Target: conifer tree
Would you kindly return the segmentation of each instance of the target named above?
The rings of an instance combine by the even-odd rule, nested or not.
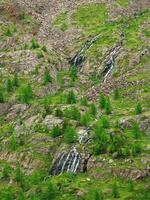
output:
[[[135,110],[135,113],[138,115],[142,113],[142,107],[140,103],[138,103]]]
[[[77,77],[77,67],[73,66],[71,66],[70,71],[70,76],[73,82],[74,81],[75,81]]]
[[[105,110],[106,114],[111,114],[112,110],[111,105],[109,100],[108,99],[105,103]]]
[[[118,100],[120,97],[120,92],[118,88],[117,87],[114,91],[114,100]]]
[[[67,96],[67,102],[68,104],[72,104],[76,103],[76,97],[73,91],[70,91]]]
[[[2,89],[0,87],[0,103],[4,103],[4,95]]]
[[[28,83],[28,85],[22,88],[21,88],[19,96],[19,99],[24,103],[30,104],[29,103],[30,101],[33,97],[33,93],[32,88]]]
[[[68,126],[65,131],[64,136],[64,142],[68,144],[70,144],[76,142],[77,136],[76,130],[71,126]]]
[[[102,94],[99,98],[99,104],[100,108],[105,108],[106,100],[105,96]]]
[[[120,197],[119,192],[118,186],[116,182],[115,181],[112,187],[112,197],[115,198],[119,198]]]
[[[16,72],[13,78],[12,83],[14,87],[18,87],[19,86],[19,82],[17,73]]]
[[[96,116],[97,112],[97,108],[96,108],[95,104],[92,103],[90,106],[90,109],[89,110],[91,115]]]
[[[13,85],[11,80],[9,79],[8,78],[6,86],[7,92],[12,92],[13,90]]]
[[[44,83],[45,85],[51,82],[52,82],[52,78],[49,73],[48,69],[46,69],[44,73]]]

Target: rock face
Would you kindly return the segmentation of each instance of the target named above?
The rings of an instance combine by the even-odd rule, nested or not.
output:
[[[47,116],[46,116],[43,122],[46,126],[47,124],[47,126],[50,130],[55,126],[59,126],[60,124],[60,127],[63,123],[63,120],[53,116],[54,115],[49,115]]]
[[[54,158],[52,167],[49,173],[51,175],[57,175],[61,174],[65,172],[75,173],[79,172],[83,172],[87,170],[87,164],[90,157],[90,154],[86,151],[85,147],[88,140],[88,130],[84,130],[80,129],[78,133],[78,140],[79,142],[82,146],[82,150],[78,151],[77,146],[77,144],[73,145],[70,150],[71,151],[66,152],[66,150],[60,153],[60,149]]]
[[[79,168],[81,160],[81,156],[77,151],[76,147],[74,145],[68,153],[65,152],[61,153],[55,161],[51,170],[50,171],[50,175],[56,175],[61,174],[65,172],[75,173],[80,171],[81,170],[82,173],[83,170],[80,169],[79,171]]]
[[[74,66],[81,68],[82,67],[85,60],[85,52],[90,48],[91,48],[94,43],[96,43],[96,42],[100,37],[100,35],[98,35],[94,37],[85,43],[84,47],[72,58],[70,59],[69,63]]]

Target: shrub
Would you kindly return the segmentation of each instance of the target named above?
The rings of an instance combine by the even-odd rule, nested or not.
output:
[[[13,85],[11,80],[9,79],[8,78],[6,85],[7,92],[12,92],[13,90]]]
[[[62,134],[62,130],[58,127],[60,126],[54,126],[51,132],[51,136],[54,138],[55,138],[61,135]]]
[[[111,114],[112,110],[111,105],[109,100],[108,99],[106,103],[105,101],[105,110],[106,114]]]
[[[85,96],[80,99],[80,104],[83,106],[88,106],[88,101],[86,97]]]
[[[34,37],[31,42],[31,49],[35,49],[40,47],[40,46],[36,40],[35,39]]]
[[[52,78],[49,73],[48,69],[46,69],[44,73],[44,83],[45,85],[51,82],[52,82]]]
[[[94,142],[95,140],[94,145],[93,151],[95,152],[94,154],[98,155],[98,154],[106,152],[108,144],[109,144],[109,137],[105,131],[102,126],[99,125],[101,124],[97,124],[94,130]]]
[[[47,181],[42,189],[41,195],[40,199],[43,200],[51,200],[55,198],[56,194],[53,186],[51,182],[49,181],[48,183]]]
[[[9,27],[7,27],[7,29],[5,31],[5,35],[9,37],[13,36],[12,35],[12,33]]]
[[[18,75],[16,73],[13,78],[12,83],[14,87],[18,87],[19,85]]]
[[[129,179],[127,187],[129,192],[133,192],[134,190],[134,183],[131,179],[130,181]]]
[[[91,119],[89,113],[85,113],[85,114],[81,116],[80,120],[80,124],[84,126],[88,126],[90,122]]]
[[[100,108],[105,108],[106,100],[105,96],[102,94],[99,98],[99,104]]]
[[[2,89],[0,87],[0,103],[4,103],[4,95]]]
[[[70,110],[66,109],[65,112],[65,116],[71,119],[76,120],[80,120],[80,115],[81,117],[80,111],[76,108],[78,107],[73,106]]]
[[[41,49],[45,52],[47,52],[47,50],[46,46],[42,46],[42,48]]]
[[[21,190],[18,195],[18,196],[17,200],[25,200],[26,199],[24,194],[22,190]]]
[[[9,148],[13,151],[15,151],[17,148],[17,142],[15,137],[13,136],[15,135],[12,135],[9,141]]]
[[[142,113],[142,107],[140,103],[138,103],[135,109],[135,113],[138,115]]]
[[[97,108],[96,108],[95,104],[91,104],[89,109],[89,113],[94,116],[96,116],[97,112]]]
[[[101,122],[103,128],[109,128],[110,126],[108,118],[104,117],[102,117]]]
[[[73,127],[69,126],[68,126],[65,131],[64,136],[64,142],[68,144],[70,144],[76,142],[77,138],[77,134],[75,129]]]
[[[59,117],[63,117],[63,115],[64,115],[62,110],[58,108],[57,108],[55,112],[55,116]]]
[[[73,91],[70,91],[67,96],[67,102],[68,104],[72,104],[76,103],[76,97]]]
[[[24,173],[22,171],[20,167],[17,167],[15,171],[15,181],[19,183],[23,183],[24,179]]]
[[[73,66],[70,67],[70,72],[69,73],[72,80],[73,81],[75,81],[77,77],[77,67]]]
[[[30,104],[29,103],[32,98],[33,100],[33,92],[31,87],[28,83],[28,85],[22,88],[21,88],[19,96],[19,100],[23,102],[24,103]]]
[[[117,87],[114,91],[114,100],[118,100],[120,97],[120,92],[118,88]]]
[[[136,155],[141,153],[142,152],[142,148],[141,144],[137,143],[135,145],[134,143],[131,147],[131,150],[132,156],[136,156]]]
[[[132,128],[132,134],[135,139],[137,139],[141,137],[141,133],[138,123],[134,122]]]
[[[115,198],[119,198],[120,197],[117,183],[115,181],[114,184],[112,186],[112,197]]]
[[[6,165],[5,165],[3,169],[2,176],[4,178],[9,178],[11,173],[12,169],[10,166]]]
[[[93,196],[93,200],[104,200],[104,196],[102,192],[100,191],[101,192],[95,191]]]

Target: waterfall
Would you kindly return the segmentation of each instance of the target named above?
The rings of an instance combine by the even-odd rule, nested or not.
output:
[[[55,161],[54,162],[49,174],[52,175],[57,175],[61,174],[65,172],[76,173],[79,171],[83,171],[83,169],[81,170],[80,166],[82,158],[80,154],[77,150],[77,146],[75,143],[71,148],[69,152],[64,152],[58,155]],[[79,139],[78,139],[80,144],[86,143],[88,140],[88,130],[90,129],[85,129],[87,130],[80,130],[79,135]]]
[[[54,163],[54,164],[50,172],[50,175],[56,175],[61,174],[65,172],[76,173],[78,169],[80,163],[81,157],[79,153],[78,153],[75,144],[68,153],[63,153],[59,156],[58,157]]]
[[[84,55],[87,49],[88,50],[100,37],[100,35],[98,35],[94,37],[89,41],[87,41],[83,47],[74,57],[70,59],[69,63],[74,66],[78,67],[82,67],[83,64],[85,60],[85,56]]]
[[[122,46],[117,46],[119,47],[115,47],[110,54],[109,58],[106,63],[105,66],[105,67],[102,73],[103,77],[103,82],[105,83],[106,82],[108,77],[112,71],[115,66],[115,60],[119,53],[119,51],[121,47]]]

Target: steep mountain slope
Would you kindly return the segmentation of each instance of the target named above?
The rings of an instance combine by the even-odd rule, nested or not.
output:
[[[70,0],[45,1],[13,0],[0,0],[0,137],[0,200],[47,200],[51,199],[62,200],[73,200],[78,199],[95,200],[99,199],[150,200],[149,182],[150,170],[150,76],[150,2],[146,0],[87,0]]]

